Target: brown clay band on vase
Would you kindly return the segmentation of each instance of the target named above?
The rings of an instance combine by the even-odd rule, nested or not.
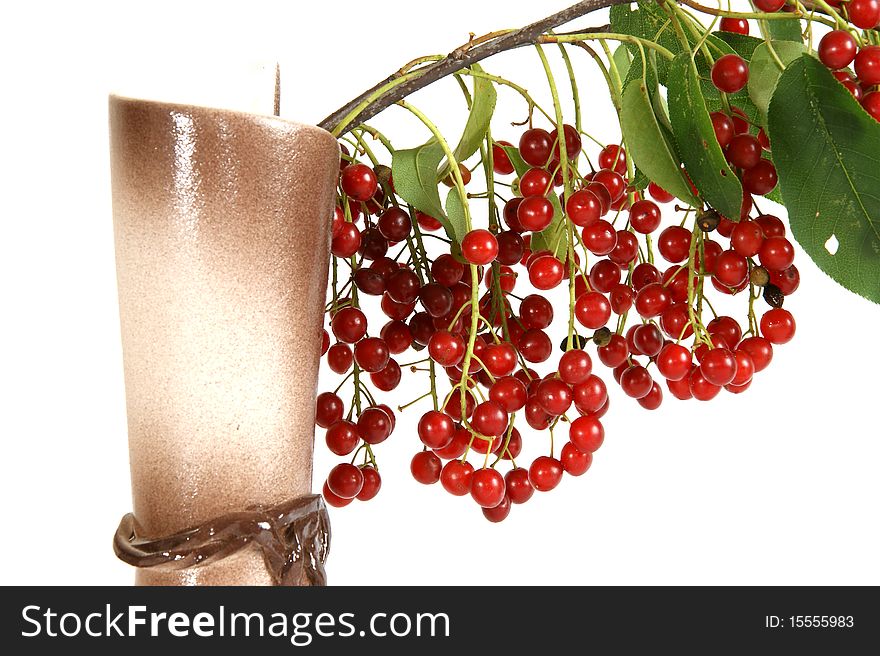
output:
[[[270,508],[310,494],[316,389],[329,256],[330,225],[339,161],[337,141],[325,130],[274,118],[214,109],[110,97],[111,162],[114,223],[134,511],[141,539],[159,539],[216,521],[231,514]],[[225,557],[184,569],[138,568],[137,584],[182,585],[273,584],[258,542],[253,541]]]

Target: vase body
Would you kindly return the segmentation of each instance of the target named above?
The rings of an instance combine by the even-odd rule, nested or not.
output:
[[[165,536],[225,515],[311,493],[314,410],[329,256],[330,224],[339,164],[339,148],[331,134],[312,126],[242,113],[113,97],[110,101],[111,163],[114,223],[134,514],[145,536]],[[217,562],[185,569],[138,568],[135,582],[147,585],[258,585],[272,582],[259,549],[252,544]]]

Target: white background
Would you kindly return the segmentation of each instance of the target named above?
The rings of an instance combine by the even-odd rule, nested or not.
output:
[[[271,65],[277,58],[283,67],[283,116],[312,123],[416,55],[447,52],[474,33],[523,24],[567,3],[447,1],[431,6],[411,2],[5,3],[0,16],[0,131],[2,346],[0,404],[0,502],[2,509],[0,584],[129,584],[134,573],[111,554],[111,536],[121,515],[131,509],[110,205],[106,104],[109,91],[267,112],[271,109]],[[384,482],[378,499],[332,511],[334,538],[328,568],[332,584],[880,584],[877,464],[880,460],[876,415],[878,307],[842,290],[798,252],[802,288],[787,304],[799,321],[796,341],[776,350],[774,362],[743,396],[723,395],[710,404],[667,400],[658,412],[646,413],[611,384],[614,405],[605,420],[607,438],[588,473],[534,499],[499,526],[487,523],[470,499],[457,499],[411,480],[407,462],[418,446],[414,430],[419,411],[405,413],[393,437],[378,449]],[[584,53],[575,53],[589,130],[609,142],[618,137],[605,91]],[[451,82],[411,99],[453,134],[464,121],[459,91]],[[486,64],[546,98],[546,84],[534,51],[522,51]],[[426,135],[394,108],[376,122],[403,146],[417,145]],[[522,102],[503,90],[499,100],[510,119],[524,117]],[[316,488],[333,462],[318,436]],[[516,140],[517,132],[498,120],[495,137]],[[409,400],[403,392],[390,398],[394,405]],[[600,24],[598,15],[578,24]]]

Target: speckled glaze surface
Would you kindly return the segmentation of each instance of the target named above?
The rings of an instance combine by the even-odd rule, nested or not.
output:
[[[160,536],[259,504],[271,505],[311,492],[314,407],[329,256],[329,230],[340,151],[334,138],[324,130],[275,118],[204,108],[110,97],[111,163],[115,238],[130,450],[134,513],[147,535]],[[174,572],[137,571],[137,584],[197,585],[270,584],[259,550],[250,547],[215,564]]]

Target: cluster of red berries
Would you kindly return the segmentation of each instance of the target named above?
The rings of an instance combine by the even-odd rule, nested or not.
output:
[[[340,173],[340,201],[333,220],[333,254],[351,268],[351,277],[328,307],[334,344],[325,330],[323,349],[331,371],[354,379],[355,393],[348,411],[337,391],[319,394],[315,422],[326,430],[326,443],[333,454],[355,457],[332,468],[324,486],[325,499],[334,507],[375,497],[381,483],[372,448],[388,438],[396,425],[394,411],[373,399],[360,375],[368,372],[373,388],[387,392],[399,384],[402,370],[392,356],[410,349],[428,351],[434,408],[421,416],[417,432],[423,448],[411,459],[411,475],[422,484],[439,484],[453,496],[470,495],[491,522],[505,519],[513,506],[558,486],[565,472],[577,477],[587,471],[605,435],[600,419],[609,407],[608,391],[585,348],[589,340],[568,330],[557,366],[543,376],[530,367],[550,360],[553,349],[548,330],[554,318],[553,304],[542,294],[568,281],[573,302],[569,310],[577,324],[590,331],[600,362],[611,368],[624,393],[649,410],[660,406],[664,395],[649,368],[654,366],[674,397],[709,400],[723,388],[739,394],[771,360],[773,344],[783,344],[794,336],[794,319],[781,303],[798,287],[799,277],[781,220],[766,214],[750,220],[752,185],[745,185],[743,212],[736,223],[709,210],[699,216],[692,231],[677,224],[661,229],[661,204],[674,198],[652,182],[646,199],[631,187],[626,151],[616,144],[605,147],[597,156],[598,169],[582,175],[576,169],[583,147],[578,130],[566,124],[562,135],[533,127],[523,132],[516,151],[530,168],[509,184],[515,195],[503,206],[502,222],[468,232],[460,243],[460,256],[445,251],[432,259],[412,246],[441,224],[398,200],[388,167],[366,165],[346,158]],[[741,156],[755,143],[760,161],[761,144],[743,115],[712,115],[720,143],[743,176],[756,167]],[[564,261],[548,250],[531,250],[531,239],[554,221],[557,192],[564,219],[577,231],[584,258],[596,259],[587,268],[573,247]],[[569,440],[559,452],[536,456],[526,468],[518,466],[524,439],[514,422],[519,412],[530,429],[541,433],[567,422]],[[746,332],[728,315],[702,323],[704,293],[708,282],[719,293],[732,296],[749,288],[749,325]],[[377,335],[369,335],[367,316],[359,307],[367,296],[376,296],[387,320]],[[514,173],[505,141],[492,148],[495,175],[502,178]],[[434,368],[444,370],[452,386],[445,398],[436,394]],[[761,289],[771,309],[758,320],[753,313],[754,291]],[[537,293],[514,296],[521,268]],[[670,266],[661,271],[654,263],[651,234],[657,251]],[[560,147],[564,144],[570,177],[563,179]],[[633,309],[641,320],[626,330],[627,319]],[[724,245],[711,238],[713,232],[727,240]],[[388,250],[399,244],[403,246],[393,258]],[[361,466],[353,463],[362,450],[365,455]],[[613,315],[617,316],[616,331],[608,327]]]
[[[851,33],[843,30],[835,30],[828,33],[821,39],[818,49],[820,61],[832,71],[835,78],[839,80],[862,106],[875,120],[880,121],[880,57],[880,46],[869,45],[859,48],[855,39]],[[873,6],[878,11],[874,19],[880,22],[880,0],[872,0]],[[847,69],[851,64],[856,74]]]
[[[832,71],[836,79],[840,81],[862,106],[876,120],[880,122],[880,46],[867,44],[861,47],[851,31],[836,29],[824,35],[819,43],[818,54],[820,61]],[[828,4],[839,12],[853,26],[862,30],[874,30],[880,27],[880,0],[829,0]],[[718,80],[714,69],[711,77],[719,89],[732,92],[739,90],[748,80],[747,70],[743,61],[734,55],[727,55],[728,63],[718,69]],[[745,35],[749,34],[748,20],[734,18],[721,18],[720,30]],[[791,9],[784,0],[754,0],[755,8],[767,14]],[[728,83],[730,88],[721,88]],[[848,68],[853,65],[854,73]]]

